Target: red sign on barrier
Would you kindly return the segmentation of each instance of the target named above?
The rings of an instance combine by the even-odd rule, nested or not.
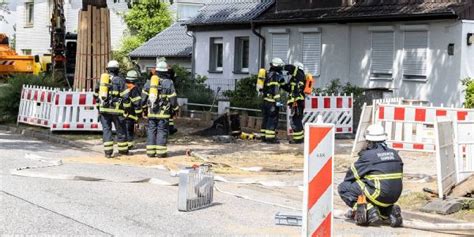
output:
[[[308,123],[305,127],[305,142],[304,181],[303,217],[303,236],[331,236],[333,231],[332,217],[333,203],[333,176],[334,170],[333,166],[334,148],[335,130],[333,124],[320,124]]]

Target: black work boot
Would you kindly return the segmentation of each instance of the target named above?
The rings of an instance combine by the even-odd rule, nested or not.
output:
[[[366,226],[368,225],[367,216],[367,205],[365,204],[357,204],[357,207],[354,214],[354,219],[356,224],[362,226]]]
[[[368,210],[367,213],[367,219],[368,225],[375,226],[381,225],[382,223],[382,219],[380,215],[379,211],[377,207],[374,206]]]
[[[401,208],[397,205],[393,205],[391,212],[389,216],[390,222],[390,226],[393,227],[401,227],[403,223],[403,220],[401,214]]]
[[[177,129],[173,126],[169,128],[169,135],[172,135],[174,134],[179,130]]]
[[[304,143],[304,140],[291,140],[290,139],[289,144],[300,144]]]
[[[105,157],[108,159],[113,158],[113,157],[112,153],[105,153]]]
[[[167,158],[168,157],[167,153],[162,153],[164,154],[156,154],[155,156],[159,158]]]

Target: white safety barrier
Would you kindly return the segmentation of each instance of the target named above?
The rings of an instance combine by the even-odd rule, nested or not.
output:
[[[335,124],[322,124],[308,123],[305,125],[304,164],[304,183],[303,214],[303,223],[302,236],[332,236],[333,230],[333,189],[334,167],[333,163],[335,138]]]
[[[49,88],[25,85],[22,89],[17,122],[22,123],[50,128],[53,131],[102,131],[101,125],[98,120],[98,111],[95,105],[95,101],[93,98],[93,92],[80,91],[62,90],[55,88]]]
[[[368,106],[364,102],[361,115],[359,122],[358,127],[351,154],[353,157],[357,156],[360,151],[363,150],[366,145],[366,141],[364,135],[365,132],[369,125],[370,126],[373,122],[373,115],[372,117],[374,105]]]
[[[303,124],[316,122],[318,115],[322,117],[324,123],[330,123],[335,125],[335,132],[339,134],[348,133],[353,133],[353,94],[350,95],[323,95],[307,96],[305,99],[305,106],[303,120]],[[293,133],[291,126],[291,110],[287,105],[287,131],[288,135]]]
[[[54,104],[51,116],[51,131],[101,131],[102,129],[100,122],[98,120],[99,114],[95,104],[95,100],[92,92],[80,91],[58,91],[55,95]]]
[[[22,123],[38,126],[44,127],[48,127],[50,126],[49,122],[51,113],[52,105],[52,101],[53,97],[56,92],[56,89],[44,87],[35,86],[23,85],[20,102],[18,115],[17,122]]]
[[[457,176],[457,183],[461,182],[468,178],[470,175],[474,174],[474,121],[466,121],[462,122],[454,122],[455,151]]]
[[[450,120],[446,120],[446,118],[437,119],[434,125],[435,129],[435,133],[437,137],[436,142],[437,152],[436,150],[437,168],[437,182],[439,198],[442,198],[450,192],[451,190],[457,183],[456,161],[454,151],[455,146],[454,141],[453,122]]]
[[[374,123],[380,123],[384,127],[388,137],[387,144],[395,149],[402,150],[414,151],[435,152],[435,137],[433,128],[436,118],[445,116],[454,121],[474,121],[474,109],[453,108],[424,106],[403,105],[383,104],[379,104],[376,109],[376,114]]]

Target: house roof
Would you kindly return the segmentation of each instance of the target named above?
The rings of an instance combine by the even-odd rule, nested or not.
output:
[[[398,1],[393,1],[390,3],[372,3],[378,1],[362,1],[354,5],[341,7],[323,8],[276,11],[274,6],[254,21],[260,23],[281,23],[316,22],[345,22],[362,21],[385,20],[420,19],[426,19],[430,17],[445,18],[455,18],[461,16],[468,9],[472,7],[472,1],[466,0],[462,2],[456,1],[430,2],[412,1],[401,3]]]
[[[212,0],[207,4],[200,10],[198,15],[187,22],[187,25],[192,27],[193,26],[214,25],[219,24],[241,24],[250,23],[250,21],[257,17],[270,7],[274,1],[272,0]]]
[[[186,34],[186,27],[182,21],[178,21],[158,34],[142,45],[128,54],[132,57],[190,57],[192,53],[192,49],[193,41],[192,37]]]

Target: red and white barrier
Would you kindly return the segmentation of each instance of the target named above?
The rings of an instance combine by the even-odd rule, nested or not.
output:
[[[70,91],[60,90],[56,88],[49,88],[24,85],[21,93],[21,97],[17,122],[38,126],[47,127],[54,131],[102,131],[100,122],[98,120],[98,111],[96,107],[92,92],[80,91]]]
[[[307,123],[305,126],[305,139],[304,152],[305,156],[304,167],[304,187],[303,210],[303,230],[302,234],[305,236],[332,236],[333,230],[333,177],[334,171],[333,158],[334,156],[335,124],[321,124]]]
[[[17,121],[19,123],[23,123],[37,126],[46,127],[50,126],[49,122],[52,108],[52,101],[53,97],[56,92],[56,89],[44,87],[35,86],[23,85],[21,96]]]
[[[60,91],[55,94],[54,103],[54,107],[51,118],[51,131],[101,131],[102,129],[100,122],[98,119],[98,111],[96,107],[92,92],[66,91]]]
[[[353,133],[353,95],[318,95],[316,96],[307,96],[305,99],[305,106],[303,120],[303,124],[308,123],[313,123],[317,121],[318,116],[321,116],[324,123],[330,123],[335,125],[335,132],[339,134],[348,133]],[[291,118],[290,120],[291,111],[287,106],[287,131],[289,135],[293,133],[291,126]]]
[[[383,125],[387,133],[388,137],[387,144],[388,144],[395,149],[402,150],[407,150],[431,152],[436,152],[435,143],[434,124],[437,117],[446,117],[454,121],[474,121],[474,109],[451,108],[441,107],[418,106],[408,105],[378,104],[376,110],[375,123],[379,123]]]

